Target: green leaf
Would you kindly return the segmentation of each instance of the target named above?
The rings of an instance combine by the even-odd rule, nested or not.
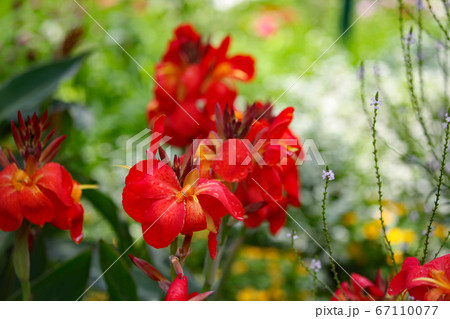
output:
[[[26,114],[34,110],[46,99],[51,96],[63,79],[71,77],[76,74],[80,67],[83,60],[87,54],[83,54],[78,56],[62,60],[51,62],[28,70],[23,73],[13,77],[4,82],[0,86],[0,122],[5,120],[14,118],[19,110]]]
[[[32,283],[31,290],[32,300],[39,301],[73,301],[78,299],[84,291],[86,287],[89,275],[92,254],[91,250],[87,250],[70,260],[62,264],[45,275],[41,277]],[[15,300],[21,300],[21,295],[14,297]]]
[[[123,258],[119,258],[119,255],[113,247],[103,241],[99,241],[100,259],[100,264],[101,268],[104,273],[103,277],[107,285],[111,300],[138,300],[136,284],[131,274],[129,267]]]
[[[126,249],[131,245],[132,239],[129,233],[127,224],[119,219],[118,208],[113,201],[113,200],[104,194],[97,190],[93,190],[89,189],[83,191],[83,197],[89,200],[98,211],[110,224],[116,233],[119,239],[119,245],[122,250]]]

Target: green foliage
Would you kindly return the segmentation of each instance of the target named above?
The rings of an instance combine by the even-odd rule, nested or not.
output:
[[[58,61],[51,62],[28,70],[6,81],[0,85],[0,121],[15,119],[19,110],[25,115],[38,110],[44,100],[50,97],[58,87],[62,80],[74,76],[79,69],[86,55],[86,53],[78,56]]]
[[[86,286],[90,271],[92,253],[91,249],[84,252],[60,265],[55,268],[50,270],[40,278],[31,284],[32,300],[39,301],[54,301],[58,300],[63,301],[74,301],[82,294]],[[16,300],[22,297],[18,296],[13,299]]]
[[[131,274],[129,265],[125,262],[123,258],[119,258],[119,255],[112,246],[101,240],[99,243],[99,247],[100,265],[103,273],[103,277],[107,285],[111,300],[138,300],[137,291],[137,287]]]

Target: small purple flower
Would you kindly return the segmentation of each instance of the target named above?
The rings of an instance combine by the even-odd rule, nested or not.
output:
[[[430,236],[434,236],[435,232],[435,227],[432,227],[430,232]],[[424,230],[422,233],[422,235],[426,236],[425,235],[427,234],[427,230]]]
[[[447,112],[444,117],[445,122],[443,123],[442,124],[442,125],[445,130],[450,122],[450,117]]]
[[[381,105],[382,107],[382,103],[377,96],[376,97],[372,97],[371,100],[370,106],[371,106],[376,110],[378,110]]]
[[[310,263],[310,269],[313,271],[317,273],[322,267],[320,260],[312,259]]]
[[[425,4],[424,6],[423,0],[416,0],[416,6],[417,10],[424,10],[425,8]]]
[[[324,180],[328,178],[330,181],[335,179],[335,176],[333,171],[332,170],[328,170],[328,171],[323,170],[322,173],[322,179]]]
[[[415,43],[415,39],[413,34],[411,31],[403,40],[409,45],[413,45]]]
[[[288,233],[287,236],[288,237],[293,239],[294,240],[298,239],[299,238],[295,230],[293,230],[292,233]]]

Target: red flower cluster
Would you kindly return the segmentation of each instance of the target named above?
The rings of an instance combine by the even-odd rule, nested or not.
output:
[[[188,288],[188,280],[184,275],[181,268],[177,267],[178,273],[175,279],[171,282],[164,277],[157,269],[147,262],[132,255],[129,255],[130,258],[135,265],[145,273],[148,277],[157,282],[162,290],[166,292],[165,301],[201,301],[205,299],[213,293],[213,291],[210,291],[202,293],[194,292],[189,295]]]
[[[286,108],[277,116],[273,116],[270,111],[272,105],[258,102],[250,106],[243,112],[236,111],[232,104],[237,94],[235,80],[249,81],[254,75],[254,62],[251,57],[239,55],[229,58],[227,54],[230,38],[226,38],[218,48],[202,42],[199,34],[189,25],[182,25],[175,30],[175,37],[170,43],[162,62],[156,67],[156,79],[159,84],[155,89],[155,99],[148,105],[148,117],[153,126],[152,142],[145,161],[141,161],[131,168],[125,182],[123,194],[123,206],[128,215],[141,224],[144,238],[147,243],[156,248],[166,247],[181,234],[190,237],[196,231],[209,230],[209,250],[213,259],[216,254],[216,235],[223,217],[229,214],[237,220],[243,220],[247,227],[256,227],[266,220],[270,223],[270,229],[275,235],[285,223],[287,205],[300,206],[299,189],[299,179],[296,162],[302,155],[300,142],[290,131],[289,126],[293,118],[293,107]],[[175,157],[172,163],[159,145],[163,132],[170,137],[169,143],[179,146],[189,145],[185,154],[180,157]],[[190,114],[200,125],[189,119]],[[159,149],[160,159],[155,158]]]
[[[290,131],[289,126],[293,117],[293,107],[288,107],[275,117],[270,114],[271,105],[256,102],[242,114],[237,114],[230,108],[226,107],[224,113],[217,106],[216,113],[216,124],[217,132],[210,133],[210,139],[206,144],[204,139],[200,144],[215,145],[215,140],[219,141],[216,146],[217,151],[215,155],[211,157],[212,150],[206,151],[209,159],[201,158],[205,163],[201,170],[203,174],[215,176],[227,182],[238,182],[235,194],[246,208],[247,217],[244,224],[249,227],[257,227],[265,220],[269,221],[271,233],[276,234],[285,223],[287,205],[300,206],[299,190],[300,184],[296,161],[303,156],[299,139]],[[212,168],[209,172],[206,168]]]
[[[331,300],[334,301],[380,301],[385,300],[386,290],[386,284],[381,275],[379,270],[375,279],[375,283],[372,283],[370,280],[363,276],[355,273],[351,273],[351,283],[343,282],[340,288],[336,290],[335,295]]]
[[[62,230],[69,230],[74,242],[80,243],[83,237],[82,233],[83,221],[83,208],[80,203],[81,189],[78,183],[74,180],[64,167],[51,161],[57,153],[65,136],[59,137],[50,142],[51,138],[55,131],[50,132],[44,139],[43,134],[49,125],[46,111],[40,121],[35,113],[26,123],[19,111],[18,119],[19,123],[17,128],[12,121],[11,128],[15,142],[22,158],[23,168],[11,152],[7,150],[10,160],[0,150],[0,164],[4,167],[0,174],[0,200],[2,204],[0,208],[0,229],[4,231],[15,231],[21,226],[24,219],[39,226],[49,223]]]
[[[450,254],[437,258],[421,266],[417,258],[413,257],[409,257],[404,260],[401,271],[393,278],[389,285],[388,294],[392,296],[396,296],[402,293],[406,290],[414,300],[437,301],[450,301]]]
[[[214,115],[216,103],[224,106],[227,102],[232,105],[237,95],[235,81],[250,81],[254,75],[254,59],[246,55],[236,55],[228,58],[227,53],[230,43],[230,37],[226,37],[218,47],[214,47],[208,42],[203,42],[201,37],[191,25],[181,25],[175,31],[175,37],[169,44],[163,59],[156,67],[155,79],[158,84],[155,88],[154,93],[155,97],[148,105],[147,115],[151,125],[159,115],[163,114],[167,116],[165,133],[172,138],[169,143],[178,146],[185,146],[200,135],[206,136],[214,126]]]
[[[192,236],[193,232],[207,229],[211,232],[210,239],[210,247],[211,257],[214,258],[216,253],[215,234],[220,224],[221,218],[229,214],[237,220],[243,220],[244,210],[239,200],[221,183],[215,180],[210,180],[200,177],[199,170],[192,166],[192,157],[188,154],[184,155],[182,163],[176,156],[172,167],[165,156],[163,161],[155,159],[159,139],[152,139],[151,146],[154,151],[148,153],[148,159],[140,162],[131,168],[125,182],[125,187],[123,193],[123,207],[130,217],[142,224],[143,236],[147,243],[156,248],[167,247],[180,234]],[[155,122],[154,134],[159,137],[162,135],[162,128],[165,117],[161,116]]]

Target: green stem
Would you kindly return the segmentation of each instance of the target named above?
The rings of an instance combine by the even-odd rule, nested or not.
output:
[[[448,231],[446,238],[444,240],[441,245],[439,249],[436,253],[434,257],[435,260],[439,255],[441,251],[445,246],[448,240],[450,235],[450,231]]]
[[[339,300],[338,296],[335,293],[326,283],[319,278],[318,277],[314,270],[312,270],[308,267],[305,264],[302,259],[300,255],[295,249],[293,245],[292,244],[292,249],[296,256],[297,256],[297,260],[300,265],[314,278],[315,277],[318,283],[319,283],[333,295],[338,300]]]
[[[22,296],[24,301],[30,300],[30,293],[31,293],[29,277],[30,269],[29,247],[28,244],[28,236],[30,225],[27,221],[24,221],[19,229],[15,233],[15,239],[13,253],[13,262],[15,271],[18,278],[21,284],[22,290]]]
[[[435,198],[434,205],[429,222],[427,228],[425,239],[424,249],[423,253],[422,264],[424,263],[427,257],[428,252],[429,238],[431,233],[432,227],[433,222],[438,209],[442,184],[445,171],[447,152],[449,144],[449,139],[450,123],[446,126],[445,134],[444,149],[443,151],[439,179],[438,178],[437,190]]]
[[[333,274],[334,280],[335,280],[338,287],[341,291],[342,292],[344,297],[347,299],[347,298],[344,291],[341,287],[341,282],[338,276],[338,274],[336,270],[336,266],[333,257],[333,253],[331,245],[331,240],[330,238],[326,220],[326,207],[327,191],[330,179],[328,175],[327,175],[325,179],[325,185],[323,194],[322,205],[322,217],[323,229],[327,246],[329,253],[329,258],[331,266],[331,270]],[[328,165],[325,171],[329,171]]]
[[[378,111],[375,107],[374,111],[372,131],[374,163],[376,177],[377,181],[378,189],[378,201],[380,216],[380,220],[386,245],[389,252],[396,272],[398,272],[397,264],[396,263],[393,250],[390,242],[388,238],[384,220],[383,212],[382,199],[382,184],[380,172],[378,162],[378,156],[376,134],[376,123]],[[378,91],[375,98],[378,102]]]
[[[429,10],[434,20],[435,20],[439,27],[442,31],[447,41],[450,41],[449,33],[440,21],[436,14],[435,14],[434,10],[431,5],[430,0],[426,0]]]
[[[215,259],[213,260],[207,250],[205,259],[204,274],[205,279],[203,287],[202,292],[210,291],[214,283],[217,271],[221,258],[226,239],[228,232],[227,227],[228,229],[227,223],[228,219],[224,218],[221,226],[219,229],[217,236],[218,237],[217,252]]]
[[[222,270],[222,275],[219,282],[217,289],[215,290],[214,299],[218,300],[223,292],[231,270],[232,265],[235,260],[238,251],[240,246],[241,246],[245,239],[245,235],[246,227],[242,227],[242,228],[237,238],[230,246],[228,250],[228,255],[223,265]]]
[[[175,256],[177,252],[178,246],[178,237],[173,240],[173,241],[170,245],[170,254],[171,256]],[[173,281],[176,277],[176,273],[175,269],[172,264],[171,267],[171,280]]]
[[[360,93],[361,105],[363,110],[366,115],[369,125],[370,127],[372,124],[370,115],[366,107],[365,94],[365,70],[364,63],[365,62],[361,61],[359,71],[360,89]]]

